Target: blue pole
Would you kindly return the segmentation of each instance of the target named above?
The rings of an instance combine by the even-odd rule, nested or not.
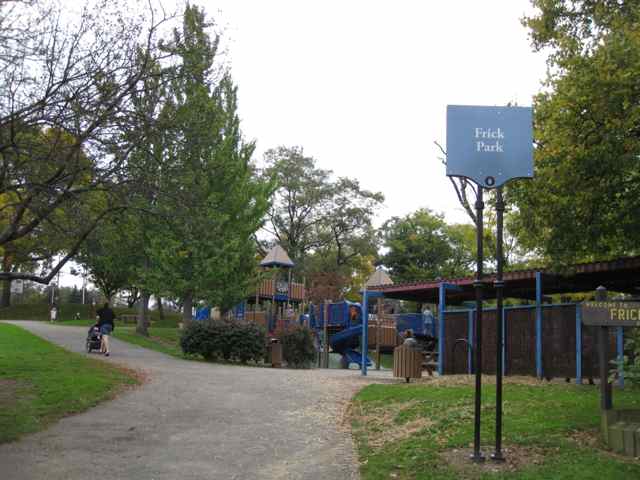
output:
[[[622,363],[624,356],[624,338],[623,327],[618,327],[617,330],[616,341],[617,345],[618,367],[618,383],[621,388],[625,387],[624,386],[624,373]]]
[[[361,363],[361,368],[362,376],[367,376],[367,364],[368,342],[368,300],[367,295],[366,284],[363,293],[362,316],[362,344],[361,348],[362,352]]]
[[[445,311],[445,287],[444,283],[440,283],[439,288],[439,304],[438,308],[439,312],[438,317],[438,375],[444,375],[444,354],[445,340],[444,336],[445,332],[445,325],[444,321]]]
[[[542,360],[542,277],[541,272],[536,272],[535,276],[536,282],[536,373],[538,378],[541,379],[543,375]]]
[[[502,309],[502,316],[501,320],[502,324],[502,330],[503,334],[502,343],[501,349],[502,347],[502,368],[503,374],[507,375],[506,374],[506,338],[506,310]]]
[[[581,306],[580,304],[576,304],[576,384],[582,384],[582,317]]]
[[[471,375],[473,372],[472,356],[473,354],[473,336],[474,316],[474,312],[472,309],[468,311],[468,373]]]

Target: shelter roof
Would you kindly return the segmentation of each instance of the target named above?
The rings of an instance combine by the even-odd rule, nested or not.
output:
[[[260,261],[260,266],[265,267],[278,266],[282,267],[291,268],[295,266],[294,262],[290,258],[285,250],[279,245],[275,245],[267,254],[261,262]]]
[[[561,293],[591,292],[601,285],[611,291],[635,294],[640,294],[640,256],[604,261],[578,264],[571,267],[564,273],[559,273],[549,269],[512,271],[504,273],[503,277],[505,284],[504,293],[506,297],[536,299],[536,273],[540,271],[542,280],[542,290],[545,295]],[[447,304],[475,300],[474,276],[453,279],[374,286],[370,289],[383,292],[384,297],[430,303],[437,303],[440,284],[445,283],[459,287],[447,291]],[[495,298],[495,273],[483,276],[485,299]]]

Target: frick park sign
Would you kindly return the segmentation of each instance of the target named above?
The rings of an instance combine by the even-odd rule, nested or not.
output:
[[[533,178],[532,107],[497,107],[448,105],[447,110],[447,175],[465,177],[486,188],[497,188],[512,178]]]
[[[449,105],[447,111],[446,174],[450,177],[465,177],[476,184],[476,233],[477,247],[476,280],[474,284],[476,292],[476,314],[473,326],[475,363],[474,447],[471,459],[475,462],[485,461],[480,449],[481,413],[482,357],[483,265],[483,189],[496,189],[496,274],[495,281],[497,318],[501,318],[503,313],[503,214],[505,207],[501,186],[512,179],[533,177],[532,107],[496,107]],[[496,462],[506,461],[502,452],[502,376],[504,334],[501,321],[496,321],[496,437],[495,450],[491,457]],[[445,351],[440,346],[441,356]]]

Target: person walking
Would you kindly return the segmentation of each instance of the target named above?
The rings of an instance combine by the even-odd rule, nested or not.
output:
[[[114,329],[114,325],[115,315],[108,302],[105,302],[104,306],[97,311],[98,321],[98,326],[102,336],[101,351],[106,356],[110,355],[109,339],[110,335]]]
[[[57,317],[57,312],[58,314],[57,308],[55,303],[53,303],[50,312],[50,320],[52,323],[56,321]]]

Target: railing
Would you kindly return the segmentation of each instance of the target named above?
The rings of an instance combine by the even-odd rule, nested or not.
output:
[[[252,294],[253,296],[257,295],[262,298],[270,298],[276,295],[283,295],[288,296],[289,299],[296,301],[301,301],[305,299],[305,289],[304,284],[294,282],[290,283],[278,281],[274,279],[264,279],[258,287],[256,292]]]

